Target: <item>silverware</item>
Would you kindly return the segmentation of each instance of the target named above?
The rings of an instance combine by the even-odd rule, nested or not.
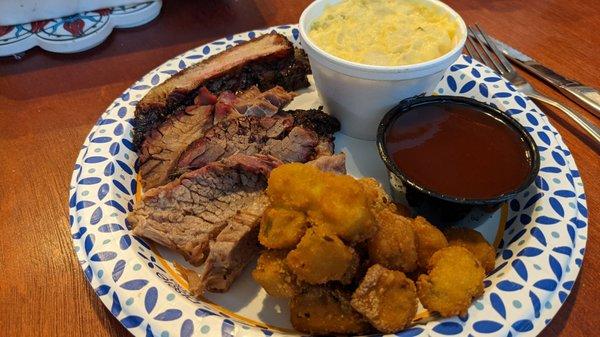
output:
[[[474,27],[469,27],[468,42],[464,45],[469,54],[495,70],[502,76],[512,83],[518,90],[536,101],[546,103],[560,109],[590,134],[593,139],[600,145],[600,128],[599,128],[576,112],[571,110],[563,105],[539,93],[523,78],[518,74],[510,63],[498,49],[496,46],[478,25]]]
[[[594,88],[582,84],[574,80],[566,78],[543,65],[534,59],[504,43],[492,37],[487,37],[493,41],[502,53],[516,63],[556,88],[566,96],[586,109],[596,116],[600,118],[600,91]]]

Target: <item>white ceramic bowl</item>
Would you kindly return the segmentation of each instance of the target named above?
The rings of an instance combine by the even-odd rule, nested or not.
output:
[[[465,23],[455,11],[441,1],[433,0],[420,0],[440,8],[455,19],[459,27],[459,41],[453,49],[444,55],[429,61],[410,65],[396,66],[387,66],[369,65],[348,61],[327,53],[310,40],[308,33],[313,21],[319,17],[327,5],[336,4],[342,0],[316,0],[304,10],[300,18],[299,28],[302,45],[309,58],[317,90],[327,111],[339,119],[343,133],[352,137],[368,140],[375,140],[378,124],[385,113],[404,99],[424,93],[429,94],[441,79],[446,69],[457,60],[466,40],[467,32]]]

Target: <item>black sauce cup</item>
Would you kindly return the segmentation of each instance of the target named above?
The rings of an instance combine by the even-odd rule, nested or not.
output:
[[[387,168],[390,179],[390,183],[394,198],[398,202],[398,195],[404,195],[409,205],[418,215],[422,215],[435,224],[442,227],[448,224],[462,219],[475,210],[487,213],[495,211],[506,201],[514,197],[531,185],[539,172],[540,160],[537,146],[527,131],[514,119],[497,108],[470,98],[451,96],[428,96],[411,98],[401,102],[384,116],[379,125],[377,136],[377,145],[379,153]],[[400,170],[388,152],[385,142],[388,130],[397,117],[415,108],[439,103],[456,103],[470,106],[481,110],[500,120],[515,131],[525,143],[530,159],[530,170],[527,176],[517,188],[508,192],[487,199],[476,199],[447,195],[430,190],[418,184]]]

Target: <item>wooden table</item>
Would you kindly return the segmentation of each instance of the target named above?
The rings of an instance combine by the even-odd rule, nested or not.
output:
[[[127,332],[102,304],[85,280],[74,254],[67,224],[67,196],[72,167],[84,138],[102,111],[133,82],[162,62],[186,50],[229,34],[272,25],[296,22],[310,0],[211,0],[203,1],[166,0],[161,15],[154,21],[142,27],[116,31],[100,46],[90,51],[71,55],[52,54],[36,48],[27,52],[20,58],[0,58],[0,219],[4,233],[0,243],[0,330],[4,336],[127,336]],[[600,20],[597,1],[580,1],[549,0],[531,1],[447,0],[469,23],[479,22],[493,35],[537,58],[553,68],[584,83],[600,88],[600,59],[598,55]],[[573,153],[584,181],[590,217],[587,251],[578,281],[567,301],[542,336],[591,336],[596,334],[600,310],[600,229],[596,226],[600,221],[600,151],[573,122],[554,112],[548,111],[550,118]],[[536,87],[600,124],[598,119],[536,81]]]

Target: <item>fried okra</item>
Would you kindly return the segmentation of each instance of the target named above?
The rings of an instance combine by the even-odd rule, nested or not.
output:
[[[351,334],[356,335],[369,333],[372,329],[366,319],[353,309],[350,303],[350,293],[339,290],[334,290],[323,287],[310,287],[305,291],[293,297],[290,303],[290,310],[291,322],[294,328],[299,331],[304,333],[318,335]]]
[[[366,195],[369,199],[373,210],[376,213],[384,209],[389,209],[396,212],[396,206],[389,195],[385,191],[380,183],[376,180],[375,178],[365,178],[357,179],[362,186]]]
[[[411,212],[409,208],[402,204],[394,202],[392,198],[387,193],[382,186],[376,179],[367,177],[368,178],[362,178],[358,180],[361,184],[365,192],[371,203],[372,211],[376,214],[384,209],[388,209],[399,215],[407,217],[411,217]]]
[[[373,234],[376,229],[370,206],[370,200],[365,194],[361,184],[351,176],[342,175],[321,171],[314,166],[295,163],[283,165],[273,170],[269,178],[267,193],[272,205],[304,212],[316,226],[322,227],[339,237],[346,242],[354,243],[366,240]]]
[[[322,172],[315,167],[308,165],[297,163],[290,163],[278,167],[270,173],[266,192],[273,206],[288,208],[300,211],[306,211],[315,206],[324,190],[323,184],[319,182],[319,177]]]
[[[359,259],[357,254],[354,249],[345,245],[337,236],[322,230],[313,227],[308,229],[298,245],[295,249],[288,253],[286,260],[288,267],[295,273],[299,280],[312,284],[323,284],[330,281],[340,281],[346,284],[350,283],[358,267]]]
[[[427,275],[420,275],[417,282],[417,290],[418,296],[423,306],[429,310],[437,312],[443,317],[465,314],[473,299],[479,296],[483,293],[483,282],[485,275],[485,271],[478,261],[469,250],[459,246],[449,246],[434,253],[429,262]]]
[[[308,211],[308,214],[317,226],[322,226],[332,233],[336,235],[346,242],[354,243],[366,240],[373,235],[376,229],[373,214],[370,209],[370,202],[366,195],[360,183],[354,178],[349,176],[326,173],[324,182],[326,189],[322,195],[319,203],[319,207]]]
[[[306,216],[301,212],[280,208],[268,208],[263,214],[262,220],[260,225],[259,238],[260,243],[264,246],[271,249],[291,249],[296,246],[304,234],[308,223]]]
[[[399,215],[387,209],[385,209],[378,213],[376,217],[378,229],[374,236],[368,240],[367,244],[369,256],[373,263],[377,263],[387,268],[406,272],[410,272],[415,270],[417,266],[417,255],[415,235],[411,222],[412,220]]]
[[[256,268],[252,271],[252,276],[256,282],[262,286],[269,295],[281,298],[290,298],[300,292],[301,286],[294,274],[290,271],[285,262],[286,252],[282,251],[265,251],[259,257]]]
[[[418,261],[419,267],[424,270],[427,268],[430,257],[437,251],[448,246],[448,242],[442,232],[436,227],[427,221],[425,218],[418,216],[411,222],[415,233]]]
[[[354,309],[366,317],[373,326],[381,332],[388,333],[393,333],[407,327],[415,317],[417,309],[417,297],[415,285],[405,274],[399,271],[393,271],[376,264],[370,267],[361,283],[352,296],[351,304]]]
[[[495,257],[496,253],[494,248],[488,243],[481,233],[475,230],[468,228],[453,227],[446,230],[445,234],[450,246],[460,246],[469,250],[479,261],[485,270],[486,273],[490,273],[495,267]]]

